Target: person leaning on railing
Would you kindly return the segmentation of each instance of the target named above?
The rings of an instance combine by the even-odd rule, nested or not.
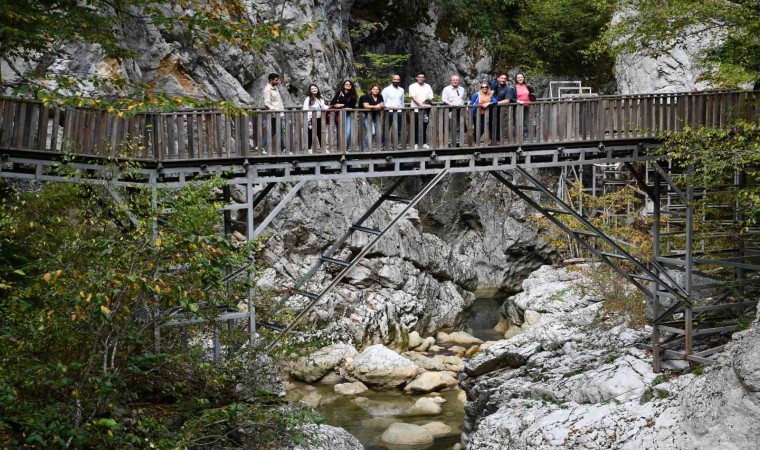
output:
[[[445,87],[442,91],[441,95],[441,99],[444,105],[452,107],[448,117],[451,119],[451,133],[452,137],[451,146],[459,146],[458,138],[459,139],[461,108],[458,108],[466,103],[466,92],[464,88],[460,86],[460,78],[457,74],[450,77],[450,85]]]
[[[364,118],[364,128],[370,130],[370,134],[372,139],[376,137],[378,111],[384,109],[385,105],[383,97],[380,93],[380,85],[373,85],[370,89],[368,94],[362,96],[359,101],[360,108],[365,109],[374,110],[370,113],[365,113]],[[364,145],[366,148],[367,144],[365,141]]]
[[[536,101],[536,97],[534,88],[526,83],[526,77],[522,72],[515,75],[515,85],[510,92],[510,98],[511,102],[523,106],[523,139],[527,139],[528,135],[529,119],[529,107],[530,103]]]
[[[321,146],[322,121],[321,120],[322,115],[321,111],[329,109],[321,95],[319,87],[315,84],[311,84],[308,89],[309,94],[305,100],[302,109],[305,111],[317,111],[313,118],[312,112],[308,112],[308,132],[307,136],[308,146],[308,152],[311,153],[313,140],[312,135],[313,129],[315,126],[318,146]]]
[[[471,98],[469,104],[476,107],[472,108],[473,124],[473,135],[476,142],[482,136],[485,131],[485,118],[486,112],[490,106],[497,103],[496,97],[492,95],[489,86],[486,82],[481,82],[479,92],[474,92]],[[480,135],[478,135],[478,122],[479,122]]]
[[[330,109],[352,109],[356,107],[357,103],[357,95],[354,83],[350,80],[345,80],[334,96],[330,103]],[[346,112],[346,147],[350,146],[351,138],[351,112]],[[339,123],[338,114],[335,114],[335,119],[334,121],[337,127]]]

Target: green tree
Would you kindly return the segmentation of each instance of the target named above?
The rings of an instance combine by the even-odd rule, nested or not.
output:
[[[392,75],[402,69],[409,59],[411,55],[406,54],[396,55],[398,54],[386,55],[371,53],[367,53],[361,55],[354,64],[357,72],[357,80],[364,92],[368,92],[372,85],[376,84],[382,87],[388,84]]]
[[[166,320],[167,311],[179,311],[190,316],[214,316],[221,307],[235,307],[245,299],[249,281],[246,276],[229,285],[221,281],[228,268],[241,266],[256,243],[237,247],[214,230],[219,219],[212,193],[222,182],[213,181],[197,186],[190,186],[163,199],[175,211],[156,236],[150,231],[151,214],[139,218],[139,226],[130,226],[121,205],[101,200],[97,188],[63,183],[45,185],[39,192],[10,195],[0,209],[0,370],[0,448],[57,448],[188,448],[215,441],[220,446],[257,446],[272,448],[293,438],[292,426],[312,418],[295,409],[283,409],[283,402],[263,391],[262,354],[249,347],[223,363],[211,364],[198,345],[173,352],[173,347],[184,342],[177,333],[167,332],[163,340],[164,353],[154,354],[154,326]],[[130,203],[135,211],[150,210],[150,196],[133,190]],[[209,324],[189,329],[191,338],[202,340],[211,332]],[[245,340],[245,336],[233,332],[222,336],[233,349]]]
[[[606,42],[617,52],[642,52],[651,56],[658,56],[671,50],[687,41],[696,39],[706,45],[707,49],[698,56],[703,66],[708,69],[702,77],[723,87],[735,87],[748,83],[757,83],[760,79],[760,4],[755,0],[622,0],[620,10],[624,12],[605,35]]]
[[[609,54],[603,51],[591,51],[612,18],[615,2],[603,0],[538,0],[529,2],[516,0],[466,0],[460,1],[444,0],[446,18],[451,27],[480,38],[491,52],[498,70],[507,70],[516,66],[535,73],[551,73],[584,78],[600,86],[611,79],[612,60]]]

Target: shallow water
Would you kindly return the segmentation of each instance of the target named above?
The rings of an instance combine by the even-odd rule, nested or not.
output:
[[[404,416],[404,414],[419,398],[433,395],[408,395],[399,389],[383,391],[368,391],[358,396],[342,396],[334,393],[333,386],[318,383],[313,385],[296,382],[294,388],[287,392],[288,399],[295,401],[305,400],[310,404],[314,405],[327,424],[344,428],[361,442],[367,450],[438,450],[451,449],[460,439],[464,417],[464,405],[457,398],[458,390],[444,391],[439,393],[441,397],[447,400],[442,406],[442,413],[437,415],[421,416]],[[433,443],[420,446],[390,446],[381,442],[380,438],[384,431],[394,422],[401,422],[422,425],[435,421],[443,422],[451,428],[451,434],[436,439]],[[499,311],[504,298],[477,298],[473,305],[467,323],[474,336],[484,341],[502,339],[504,335],[493,330],[500,317]]]
[[[484,341],[498,340],[503,339],[503,334],[493,330],[498,323],[500,318],[500,310],[501,306],[504,301],[503,297],[494,298],[494,296],[489,298],[477,298],[472,305],[470,315],[467,322],[472,331],[472,335]]]
[[[437,415],[415,416],[403,416],[404,412],[413,405],[416,400],[427,395],[406,395],[399,389],[384,391],[368,391],[358,396],[343,396],[335,394],[331,385],[317,384],[310,386],[304,383],[296,383],[296,387],[288,391],[288,399],[297,400],[310,396],[313,402],[318,394],[321,398],[317,410],[322,416],[327,424],[344,428],[361,442],[367,450],[384,450],[388,449],[423,450],[451,449],[460,440],[461,428],[464,418],[463,404],[458,400],[456,390],[440,392],[440,396],[448,401],[442,405],[442,413]],[[443,422],[451,428],[451,435],[438,438],[431,444],[419,446],[390,446],[380,442],[380,436],[394,421],[422,425],[434,421]]]

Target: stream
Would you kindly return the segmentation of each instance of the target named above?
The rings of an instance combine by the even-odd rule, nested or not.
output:
[[[460,441],[460,436],[464,419],[464,404],[457,398],[460,391],[456,389],[429,394],[413,395],[406,394],[400,389],[381,391],[370,390],[358,396],[343,396],[334,393],[333,385],[318,382],[312,385],[296,381],[293,387],[287,391],[287,399],[295,401],[300,400],[315,407],[327,424],[344,428],[361,442],[367,450],[401,449],[406,450],[449,450]],[[394,422],[401,422],[422,425],[432,422],[441,422],[451,428],[450,434],[435,439],[433,443],[424,445],[408,446],[389,445],[381,442],[380,438],[385,430]],[[501,339],[502,335],[493,330],[499,319],[499,309],[504,298],[478,298],[474,303],[467,323],[473,335],[484,341]],[[405,413],[420,397],[439,396],[446,400],[441,413],[436,415],[414,416],[404,416]],[[450,354],[446,349],[439,354]]]

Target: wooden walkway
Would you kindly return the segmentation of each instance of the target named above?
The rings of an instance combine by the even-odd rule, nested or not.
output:
[[[534,102],[527,108],[516,105],[488,108],[483,115],[477,108],[434,106],[426,109],[373,113],[362,110],[323,111],[320,116],[299,110],[289,110],[281,113],[251,109],[244,114],[229,116],[217,110],[186,110],[168,113],[140,113],[127,117],[91,109],[48,107],[39,102],[0,98],[0,153],[53,159],[63,154],[89,158],[116,157],[146,162],[191,165],[240,160],[274,160],[296,156],[312,159],[391,151],[395,154],[420,150],[449,150],[459,152],[484,152],[516,148],[526,149],[550,146],[597,145],[602,143],[657,141],[670,132],[693,126],[723,127],[738,118],[756,122],[760,120],[759,93],[746,91],[658,94],[580,98]]]

